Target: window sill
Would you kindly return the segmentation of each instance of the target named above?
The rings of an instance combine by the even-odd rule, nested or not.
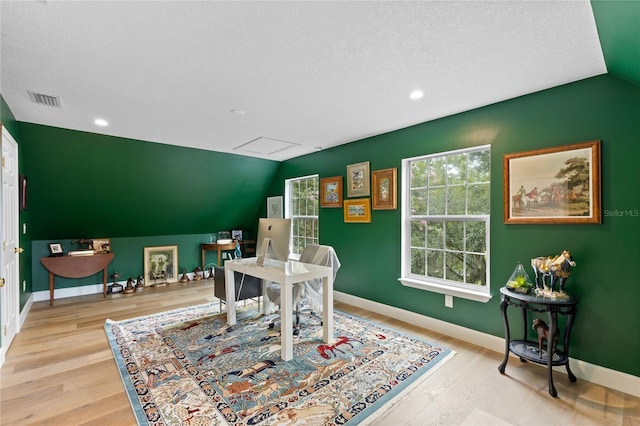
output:
[[[491,294],[484,292],[452,287],[405,278],[398,278],[402,285],[419,289],[452,296],[465,299],[486,303],[492,298]]]

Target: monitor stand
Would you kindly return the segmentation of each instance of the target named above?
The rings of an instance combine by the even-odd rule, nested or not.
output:
[[[264,238],[261,246],[259,250],[258,251],[256,264],[259,266],[264,266],[264,263],[266,259],[270,248],[271,242],[271,238]]]

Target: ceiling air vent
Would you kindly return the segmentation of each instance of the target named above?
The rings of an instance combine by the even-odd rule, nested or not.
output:
[[[60,98],[56,96],[47,95],[45,94],[28,91],[30,97],[33,102],[38,104],[57,108],[61,108]]]

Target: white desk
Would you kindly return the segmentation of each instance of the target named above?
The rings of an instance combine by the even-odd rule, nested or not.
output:
[[[282,262],[268,259],[263,266],[257,266],[255,257],[225,261],[227,316],[228,325],[236,325],[236,311],[234,271],[260,278],[267,281],[281,284],[281,303],[280,307],[281,323],[281,358],[286,361],[293,359],[293,308],[292,292],[293,284],[319,278],[323,278],[323,339],[325,343],[332,343],[333,339],[333,269],[329,267],[303,263],[296,261]],[[268,313],[268,304],[263,302],[263,313]],[[267,285],[263,283],[263,296]]]

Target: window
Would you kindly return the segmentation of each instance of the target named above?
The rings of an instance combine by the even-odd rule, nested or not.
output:
[[[402,274],[400,281],[405,285],[483,302],[489,301],[490,158],[490,145],[418,157],[403,160],[402,247]]]
[[[292,219],[292,245],[291,252],[294,258],[300,255],[305,246],[309,244],[318,244],[319,240],[318,214],[319,208],[319,180],[318,175],[310,176],[286,180],[285,187],[285,217]]]

